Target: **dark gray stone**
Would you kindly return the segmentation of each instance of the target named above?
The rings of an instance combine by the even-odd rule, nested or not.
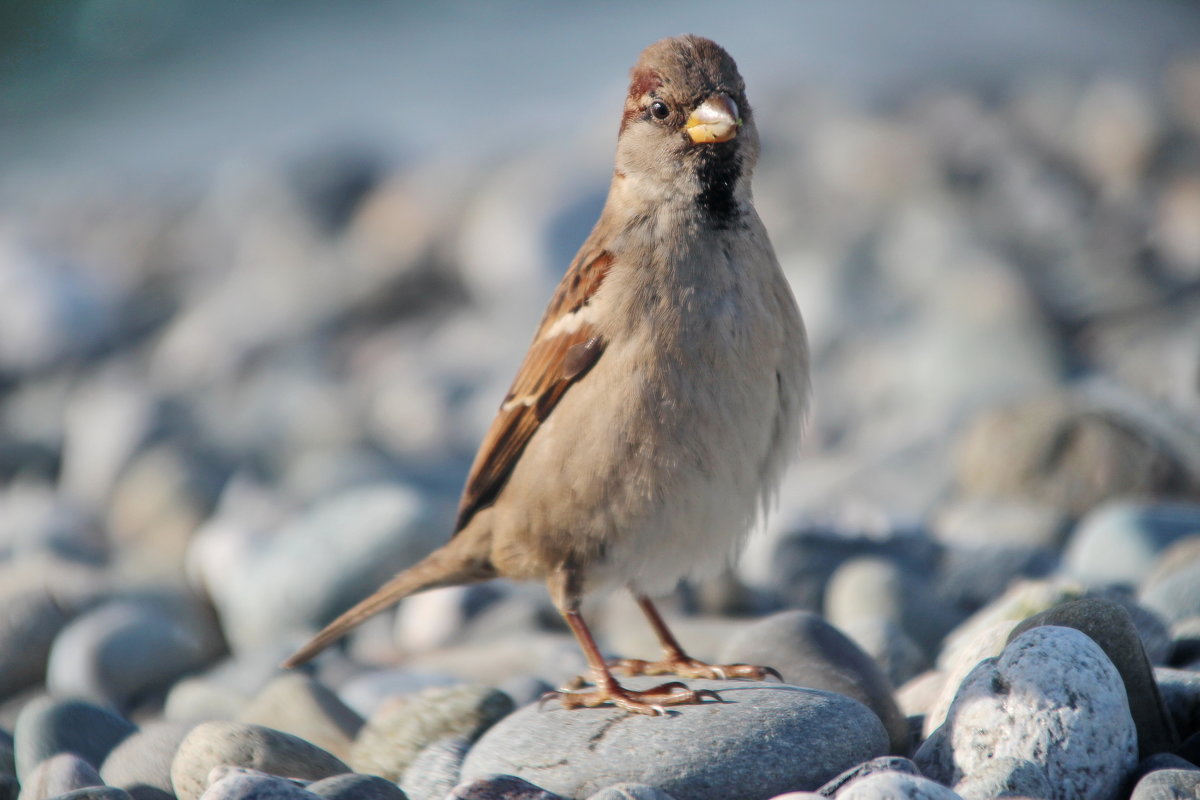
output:
[[[81,757],[94,767],[100,765],[113,748],[137,730],[135,725],[117,714],[87,702],[78,700],[58,700],[48,697],[40,697],[25,705],[18,717],[14,738],[15,758],[18,778],[23,781],[35,766],[51,756],[63,752],[71,752]]]
[[[1179,739],[1161,698],[1151,665],[1130,615],[1120,604],[1098,597],[1085,597],[1066,602],[1028,618],[1014,628],[1008,639],[1009,643],[1032,628],[1049,625],[1073,628],[1080,631],[1097,643],[1117,669],[1125,686],[1130,711],[1137,727],[1139,757],[1172,750],[1178,745]]]
[[[105,784],[125,789],[137,800],[171,800],[174,796],[171,780],[171,766],[179,746],[194,727],[196,723],[154,722],[147,724],[120,743],[108,754],[99,770]]]
[[[765,618],[743,629],[728,641],[718,657],[724,663],[746,663],[775,667],[787,684],[839,693],[866,705],[880,718],[889,734],[890,752],[904,754],[908,752],[908,725],[894,698],[894,689],[877,663],[840,631],[815,614],[803,611],[783,611]]]
[[[718,691],[722,701],[672,707],[667,717],[637,716],[612,707],[567,710],[553,705],[524,707],[492,727],[469,752],[462,771],[464,783],[493,774],[513,774],[566,797],[584,798],[616,782],[629,781],[654,786],[681,800],[737,797],[747,800],[764,800],[782,792],[815,788],[853,765],[887,752],[887,733],[873,712],[843,695],[773,683],[718,681],[687,681],[692,688]],[[646,689],[662,681],[644,678],[623,680],[628,687]]]
[[[329,777],[313,783],[306,787],[308,791],[327,800],[407,800],[406,794],[397,785],[378,776],[350,773]]]
[[[210,770],[219,766],[252,767],[267,773],[309,780],[316,780],[353,771],[348,766],[327,752],[298,737],[261,726],[222,721],[199,723],[180,744],[171,767],[171,783],[179,800],[197,800],[208,786]]]
[[[1136,731],[1119,673],[1096,643],[1076,629],[1043,625],[1031,629],[1009,643],[999,657],[982,660],[960,685],[945,721],[921,746],[913,758],[926,776],[951,786],[987,770],[996,753],[1031,762],[1044,771],[1053,789],[1051,800],[1113,797],[1136,762]]]
[[[855,781],[880,772],[898,772],[916,775],[921,773],[914,762],[906,758],[895,756],[886,756],[867,761],[848,769],[819,788],[816,793],[826,797],[832,797],[837,794],[847,786]]]
[[[515,776],[495,774],[464,782],[455,788],[445,800],[564,800],[560,796],[543,789]]]

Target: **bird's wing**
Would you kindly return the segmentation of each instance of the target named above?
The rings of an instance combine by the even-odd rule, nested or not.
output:
[[[476,512],[494,502],[528,442],[568,389],[585,375],[602,354],[605,344],[593,324],[588,321],[587,307],[605,279],[613,260],[608,250],[585,250],[576,259],[559,284],[507,395],[483,440],[469,473],[459,507],[455,531],[464,529]]]

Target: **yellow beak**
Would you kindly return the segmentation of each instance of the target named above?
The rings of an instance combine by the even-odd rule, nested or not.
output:
[[[725,142],[736,137],[738,128],[741,124],[736,104],[727,94],[719,93],[707,99],[692,112],[686,123],[686,131],[694,143]]]

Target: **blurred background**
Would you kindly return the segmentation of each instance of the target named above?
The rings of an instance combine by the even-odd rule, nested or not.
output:
[[[816,370],[809,437],[772,516],[735,574],[681,594],[679,608],[726,613],[794,606],[829,609],[825,593],[835,568],[860,548],[933,569],[942,607],[926,646],[1014,578],[1085,569],[1067,541],[1077,522],[1114,501],[1156,504],[1200,499],[1200,6],[1175,0],[742,2],[466,3],[181,0],[8,1],[0,13],[0,615],[29,643],[0,668],[0,697],[41,684],[130,702],[231,650],[277,652],[445,539],[468,464],[557,280],[598,214],[605,195],[627,71],[644,45],[686,31],[715,38],[739,61],[764,139],[755,197],[808,323]],[[203,617],[210,628],[151,678],[81,675],[59,634],[105,605],[135,595],[153,596],[169,630]],[[407,604],[396,625],[407,648],[446,643],[514,588]],[[363,654],[390,647],[390,619],[359,637]],[[1188,521],[1196,507],[1172,505]]]

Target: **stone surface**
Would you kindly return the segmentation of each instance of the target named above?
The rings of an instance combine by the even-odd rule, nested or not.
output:
[[[607,787],[590,796],[587,800],[674,800],[671,796],[656,787],[635,783],[619,783]]]
[[[485,730],[512,710],[512,699],[498,690],[478,684],[464,684],[452,687],[433,687],[411,696],[395,698],[379,710],[365,725],[353,745],[349,761],[356,771],[379,775],[398,782],[421,749],[439,739],[456,736],[474,740]]]
[[[964,800],[992,800],[992,798],[1012,797],[1044,798],[1054,795],[1054,789],[1042,768],[1035,764],[1019,758],[997,757],[978,771],[960,780],[954,787],[954,791]]]
[[[63,752],[50,757],[38,764],[22,781],[20,800],[44,800],[82,788],[102,786],[104,782],[94,767],[82,758],[72,753]]]
[[[459,785],[447,796],[445,800],[564,800],[559,795],[549,792],[518,777],[510,775],[496,774],[465,781]]]
[[[894,697],[894,689],[878,665],[847,637],[816,614],[802,611],[785,611],[765,618],[745,628],[728,641],[718,656],[721,663],[747,663],[775,667],[787,684],[840,693],[864,704],[882,720],[889,735],[891,752],[904,753],[908,752],[908,729]]]
[[[827,782],[817,790],[817,794],[827,797],[832,797],[838,794],[851,784],[868,776],[885,772],[905,773],[918,776],[920,772],[915,763],[906,758],[895,756],[888,756],[873,759],[854,766]]]
[[[840,626],[842,631],[880,666],[892,686],[898,687],[930,668],[930,660],[912,638],[891,621],[880,618],[865,618]]]
[[[448,737],[438,740],[422,749],[404,772],[399,784],[411,800],[442,800],[460,781],[462,765],[473,740],[462,737]]]
[[[223,721],[199,723],[180,744],[171,767],[171,780],[178,800],[195,800],[203,794],[208,785],[209,772],[215,767],[222,765],[242,766],[285,777],[315,780],[352,771],[346,765],[329,753],[295,736],[259,726]]]
[[[519,710],[489,730],[469,752],[462,773],[464,783],[492,774],[513,774],[566,797],[583,798],[615,782],[632,781],[654,786],[680,800],[736,796],[750,800],[769,798],[784,791],[815,788],[851,766],[882,754],[889,748],[887,733],[875,715],[862,705],[839,694],[770,683],[718,681],[688,681],[691,687],[718,691],[723,702],[673,707],[667,717],[636,716],[610,707],[570,710],[530,706]],[[633,688],[647,688],[661,682],[642,678],[623,681]]]
[[[229,772],[224,774],[214,774],[214,778],[199,797],[203,800],[314,800],[318,797],[294,782],[267,774],[251,774],[235,772]]]
[[[1043,769],[1054,792],[1049,800],[1076,800],[1115,797],[1123,779],[1136,763],[1136,732],[1119,673],[1096,643],[1075,629],[1046,626],[1034,628],[1013,640],[998,658],[984,660],[963,680],[944,724],[920,746],[914,758],[924,774],[945,784],[956,784],[981,772],[997,757],[1019,758]]]
[[[112,749],[136,731],[136,727],[126,719],[88,702],[75,700],[57,700],[47,697],[40,697],[27,704],[18,716],[14,737],[14,750],[17,775],[22,781],[38,763],[58,753],[71,752],[81,757],[95,768],[99,766]]]
[[[1072,534],[1064,554],[1063,569],[1073,577],[1090,585],[1122,584],[1137,585],[1152,570],[1161,553],[1177,540],[1200,532],[1200,505],[1120,502],[1098,508],[1083,519]]]
[[[1158,667],[1154,672],[1156,681],[1165,706],[1177,731],[1185,738],[1200,732],[1200,672],[1192,670],[1182,670]]]
[[[1200,769],[1164,769],[1150,772],[1141,778],[1135,786],[1129,800],[1176,800],[1180,798],[1191,798],[1200,797]]]
[[[850,785],[838,795],[839,800],[957,800],[958,795],[946,787],[919,775],[896,772],[884,772],[871,775]]]
[[[1119,672],[1125,687],[1129,708],[1137,729],[1139,758],[1173,750],[1179,743],[1178,736],[1163,704],[1151,666],[1129,613],[1119,604],[1102,598],[1086,597],[1065,603],[1031,617],[1016,626],[1009,635],[1009,643],[1028,630],[1041,626],[1060,626],[1079,630],[1099,645]]]
[[[105,784],[125,789],[137,800],[169,800],[175,796],[171,781],[171,766],[179,746],[196,723],[160,721],[147,723],[115,747],[104,760],[100,768],[100,775]]]
[[[58,795],[52,800],[131,800],[130,794],[123,790],[115,787],[98,786],[78,789]]]
[[[1194,535],[1185,537],[1175,542],[1163,552],[1153,569],[1145,578],[1138,592],[1138,599],[1141,604],[1160,615],[1169,625],[1200,614],[1200,530]]]
[[[397,785],[378,776],[349,773],[326,778],[308,785],[307,791],[326,800],[406,800],[406,795]]]
[[[261,725],[295,735],[343,759],[348,757],[351,745],[363,724],[363,719],[348,707],[328,688],[310,677],[297,672],[291,672],[276,677],[262,689],[237,717],[240,722]]]

